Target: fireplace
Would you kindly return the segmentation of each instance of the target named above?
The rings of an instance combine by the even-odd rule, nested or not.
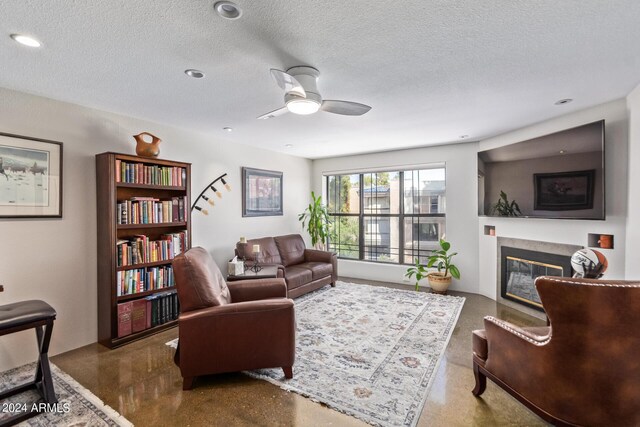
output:
[[[570,256],[530,250],[505,246],[502,246],[500,263],[501,269],[501,296],[506,299],[511,300],[532,308],[543,311],[542,304],[534,284],[536,277],[543,276],[572,277]]]

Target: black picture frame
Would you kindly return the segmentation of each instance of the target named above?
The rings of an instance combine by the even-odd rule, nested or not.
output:
[[[556,173],[540,173],[534,174],[534,210],[560,211],[593,209],[594,197],[595,168],[591,170],[575,171]]]
[[[62,218],[63,188],[63,143],[61,142],[7,133],[0,132],[0,218]]]
[[[270,216],[283,216],[283,172],[242,167],[242,216],[247,217]]]

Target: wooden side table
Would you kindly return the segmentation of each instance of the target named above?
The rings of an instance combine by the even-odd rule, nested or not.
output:
[[[271,266],[267,265],[263,266],[262,270],[257,273],[249,270],[245,270],[244,274],[234,275],[228,275],[226,280],[229,282],[243,280],[252,279],[273,278],[277,277],[278,268],[275,266]]]

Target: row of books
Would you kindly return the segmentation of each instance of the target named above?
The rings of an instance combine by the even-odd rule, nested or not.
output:
[[[116,160],[116,182],[155,185],[183,187],[186,180],[186,169],[182,167],[176,167],[152,165],[146,165],[142,163],[131,163],[120,160]]]
[[[118,240],[116,244],[117,260],[117,266],[121,267],[146,263],[170,260],[179,254],[185,251],[189,247],[188,236],[186,231],[167,234],[163,234],[160,240],[150,240],[148,236],[144,235],[137,235],[127,240]]]
[[[122,303],[117,305],[118,325],[118,337],[120,338],[138,332],[169,322],[178,318],[179,312],[179,304],[176,291],[159,293],[148,297]]]
[[[129,295],[142,292],[175,286],[175,281],[172,267],[168,265],[166,266],[161,266],[133,269],[121,271],[117,271],[117,296]]]
[[[169,200],[161,200],[157,198],[149,197],[132,197],[131,199],[117,202],[117,224],[146,224],[161,223],[184,222],[188,215],[186,197],[174,197]]]

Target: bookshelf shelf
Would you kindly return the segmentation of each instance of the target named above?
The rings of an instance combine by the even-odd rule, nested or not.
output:
[[[161,190],[165,190],[183,192],[185,191],[185,187],[173,186],[167,186],[147,184],[125,183],[119,182],[115,185],[120,188],[135,188],[144,189]]]
[[[163,260],[159,261],[145,263],[141,263],[129,265],[121,266],[117,267],[117,271],[122,271],[141,268],[159,266],[168,265],[172,263],[172,260]]]
[[[118,230],[144,229],[153,228],[162,228],[175,227],[184,228],[187,226],[187,222],[172,222],[170,223],[159,223],[137,224],[118,224],[117,227]]]
[[[158,289],[147,291],[137,293],[128,295],[124,295],[117,297],[117,301],[120,302],[127,301],[148,296],[158,293],[170,291],[175,290],[175,287],[171,286],[172,287],[169,287]]]
[[[176,326],[175,314],[178,310],[172,282],[171,259],[150,262],[131,264],[132,260],[148,260],[161,245],[163,253],[167,249],[175,254],[189,248],[191,240],[190,189],[190,164],[160,159],[154,159],[109,152],[96,155],[97,216],[98,236],[98,332],[99,342],[109,348],[114,348]],[[117,224],[120,214],[125,223],[125,212],[129,219],[142,218],[147,218],[174,221],[145,224]],[[127,294],[133,290],[154,287],[163,282],[166,287]],[[125,247],[129,265],[118,266],[118,257],[125,259]],[[158,201],[159,207],[153,204],[147,205],[147,200]],[[179,185],[157,185],[149,182],[158,183]],[[130,207],[132,211],[122,212]],[[130,322],[127,330],[127,318]]]

